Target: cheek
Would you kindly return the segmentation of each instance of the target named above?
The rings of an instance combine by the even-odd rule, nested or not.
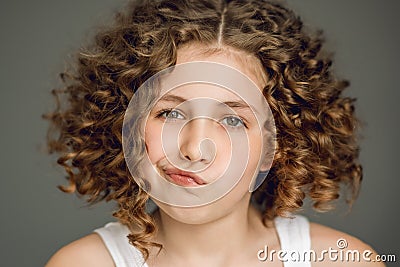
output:
[[[157,123],[150,121],[149,121],[146,126],[145,131],[145,141],[146,145],[147,153],[151,162],[153,164],[160,160],[160,159],[164,157],[164,154],[162,149],[161,136],[161,127],[162,126]]]
[[[246,170],[246,177],[251,178],[252,178],[254,173],[258,173],[259,170],[257,169],[259,164],[262,159],[262,145],[263,147],[262,139],[259,133],[258,132],[253,134],[251,132],[249,135],[249,159],[248,164]]]

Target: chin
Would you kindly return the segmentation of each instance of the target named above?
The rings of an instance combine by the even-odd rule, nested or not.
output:
[[[244,205],[243,207],[247,209],[250,199],[251,194],[249,192],[241,194],[230,194],[210,204],[205,205],[197,207],[181,207],[171,206],[163,203],[157,202],[156,203],[162,212],[168,215],[172,219],[181,223],[197,225],[202,224],[206,224],[217,220],[228,215],[229,214],[240,206]]]
[[[201,224],[205,224],[216,220],[224,216],[225,213],[222,213],[220,208],[214,206],[214,204],[210,204],[198,207],[187,207],[189,208],[182,207],[178,207],[170,206],[165,204],[157,203],[161,211],[166,214],[174,220],[186,224],[194,224],[192,225]]]

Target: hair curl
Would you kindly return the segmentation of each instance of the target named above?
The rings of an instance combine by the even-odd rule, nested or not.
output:
[[[178,47],[193,42],[212,44],[218,42],[222,44],[256,56],[260,61],[268,78],[263,93],[273,112],[277,133],[277,149],[272,168],[262,186],[253,193],[253,198],[262,208],[265,220],[294,211],[302,207],[304,198],[308,195],[317,210],[329,209],[333,200],[339,197],[341,183],[347,184],[351,191],[350,202],[356,197],[362,176],[361,166],[357,163],[358,147],[355,133],[357,121],[354,115],[353,99],[340,95],[349,83],[335,78],[330,68],[332,60],[320,52],[323,41],[320,34],[310,34],[305,31],[299,17],[280,4],[263,0],[236,0],[232,1],[214,0],[148,0],[143,3],[131,3],[125,12],[118,14],[114,25],[98,33],[92,46],[78,55],[76,71],[61,74],[65,87],[54,91],[58,104],[55,111],[45,116],[51,123],[48,140],[49,151],[61,154],[57,162],[65,168],[70,185],[59,187],[66,192],[76,191],[81,195],[89,196],[88,201],[92,203],[105,199],[118,201],[119,209],[113,215],[131,228],[130,242],[139,248],[147,259],[150,245],[161,246],[149,241],[156,230],[152,217],[144,211],[148,196],[135,182],[128,170],[123,156],[121,131],[124,113],[133,94],[142,83],[157,72],[175,64]]]

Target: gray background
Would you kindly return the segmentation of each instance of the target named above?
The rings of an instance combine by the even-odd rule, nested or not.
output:
[[[0,8],[1,33],[0,52],[1,67],[0,76],[1,101],[0,110],[1,121],[0,156],[1,171],[0,204],[1,219],[0,226],[0,266],[42,266],[54,252],[63,245],[84,235],[112,220],[113,204],[100,204],[89,208],[74,195],[67,195],[57,191],[56,186],[63,183],[63,172],[55,166],[53,159],[44,153],[44,142],[47,123],[41,120],[41,114],[52,109],[53,101],[48,91],[60,84],[57,75],[64,70],[69,55],[76,51],[92,33],[93,26],[106,23],[115,9],[127,0],[91,0],[83,1],[73,0],[65,1],[57,0],[27,1],[1,1]],[[352,234],[370,244],[381,254],[396,254],[399,259],[399,210],[398,205],[400,181],[395,165],[399,163],[398,159],[399,115],[398,109],[400,96],[397,82],[399,53],[399,1],[354,1],[289,0],[290,6],[299,12],[307,24],[323,29],[327,37],[327,48],[336,52],[335,68],[341,77],[351,80],[352,85],[347,94],[358,98],[357,112],[366,124],[363,134],[361,157],[365,173],[361,194],[351,213],[347,214],[345,208],[326,214],[317,214],[307,211],[311,219]]]

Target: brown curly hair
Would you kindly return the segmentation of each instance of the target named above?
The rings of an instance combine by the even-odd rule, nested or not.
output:
[[[302,207],[304,198],[308,195],[318,211],[331,208],[332,201],[338,199],[341,183],[347,184],[352,193],[348,200],[353,201],[358,192],[363,172],[357,161],[359,151],[356,138],[357,120],[354,115],[353,99],[340,95],[349,83],[335,78],[332,72],[330,58],[321,52],[322,39],[320,32],[315,34],[307,33],[299,17],[279,3],[262,0],[148,0],[140,3],[130,3],[125,12],[119,13],[114,24],[98,33],[93,44],[78,55],[75,71],[60,74],[65,86],[53,91],[58,103],[56,110],[45,116],[51,123],[48,139],[49,151],[61,154],[57,162],[66,169],[69,186],[59,187],[66,192],[76,191],[81,195],[86,195],[90,204],[102,200],[116,200],[119,206],[114,216],[131,228],[130,242],[139,248],[147,259],[150,245],[162,246],[149,241],[157,229],[153,220],[144,208],[149,196],[135,182],[128,170],[122,151],[122,125],[125,111],[132,96],[142,83],[158,72],[176,63],[177,51],[182,45],[194,42],[213,45],[217,42],[255,56],[261,61],[267,78],[263,93],[273,112],[277,133],[277,149],[272,167],[265,182],[253,194],[253,200],[261,207],[265,220],[297,210]]]

